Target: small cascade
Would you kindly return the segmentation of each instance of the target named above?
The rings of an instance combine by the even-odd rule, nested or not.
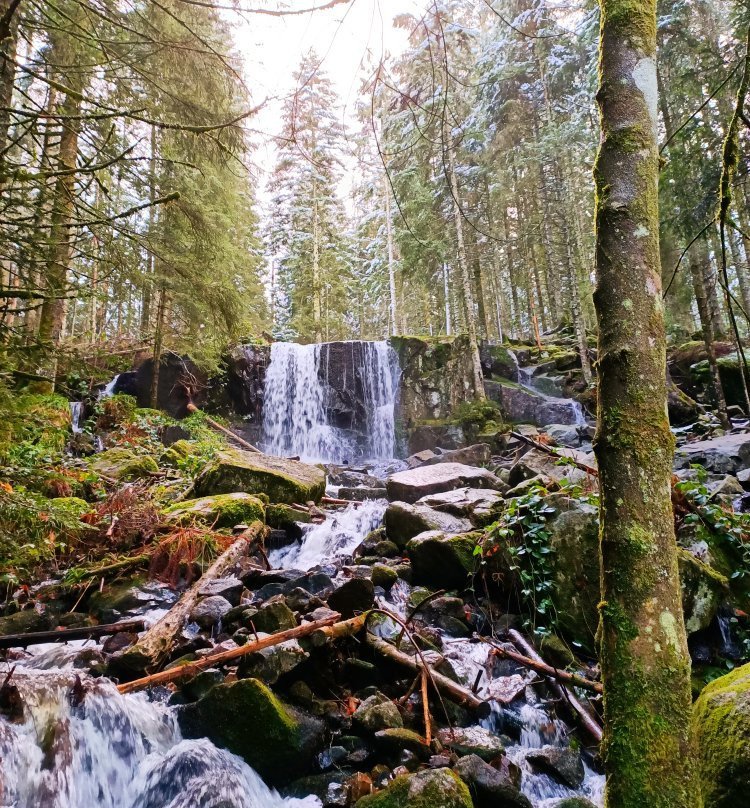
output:
[[[305,461],[343,463],[358,460],[391,459],[394,454],[394,416],[398,367],[395,353],[386,342],[344,342],[306,345],[275,343],[271,346],[271,358],[266,372],[263,408],[264,448],[268,453],[281,456],[299,456]]]
[[[84,406],[83,402],[79,401],[70,401],[71,423],[71,428],[73,433],[77,434],[82,432],[81,422]]]
[[[111,397],[114,393],[117,384],[121,374],[116,374],[113,378],[107,385],[99,391],[98,395],[98,399],[100,400]]]
[[[536,368],[532,366],[523,367],[517,366],[518,384],[544,399],[545,407],[549,412],[549,423],[569,423],[576,426],[585,427],[587,422],[582,405],[574,399],[551,394],[549,387],[541,384],[538,378],[534,374]]]
[[[205,740],[182,740],[173,710],[163,703],[150,701],[143,694],[122,696],[107,679],[81,679],[71,671],[25,669],[19,665],[12,674],[12,683],[18,688],[23,708],[23,719],[13,722],[0,717],[0,758],[3,762],[3,776],[0,780],[0,805],[16,808],[82,808],[95,805],[101,808],[280,808],[285,805],[309,808],[319,805],[317,799],[285,800],[266,786],[258,775],[239,758]]]
[[[332,515],[320,525],[306,526],[301,542],[270,552],[269,559],[273,567],[291,568],[307,570],[316,565],[330,562],[339,557],[350,555],[366,535],[381,524],[387,505],[386,500],[367,500],[360,505],[349,505],[342,511]]]

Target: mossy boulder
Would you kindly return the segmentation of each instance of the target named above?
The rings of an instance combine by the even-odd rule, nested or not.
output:
[[[297,461],[234,449],[228,449],[219,453],[195,481],[194,493],[199,496],[238,492],[254,494],[266,493],[272,502],[289,504],[320,500],[325,492],[326,475],[322,468]]]
[[[708,808],[732,808],[746,804],[750,790],[750,664],[746,664],[731,673],[712,682],[705,687],[694,706],[692,722],[693,735],[697,745],[699,757],[699,769],[703,804]]]
[[[305,774],[310,769],[314,753],[323,742],[323,723],[281,702],[266,685],[256,679],[250,678],[216,686],[197,702],[182,708],[179,714],[179,723],[184,736],[190,738],[207,737],[216,744],[240,756],[268,782],[275,785],[287,782],[289,778]]]
[[[167,521],[171,523],[184,524],[195,521],[199,521],[214,525],[216,528],[233,527],[238,524],[249,524],[255,521],[265,521],[265,510],[263,502],[255,496],[242,492],[236,492],[228,494],[220,494],[179,502],[167,508],[165,512]]]
[[[312,520],[310,514],[295,509],[286,504],[280,503],[272,503],[267,506],[266,511],[266,522],[271,528],[280,529],[286,529],[297,523],[308,523]]]
[[[84,515],[92,511],[92,506],[83,499],[79,497],[71,496],[66,497],[57,497],[52,500],[55,507],[63,509],[73,516],[79,519]]]
[[[140,455],[133,450],[126,447],[114,447],[94,457],[91,461],[91,470],[103,477],[120,481],[127,481],[146,478],[160,470],[155,459],[149,455]]]
[[[682,591],[682,599],[686,630],[688,634],[707,628],[715,616],[720,605],[729,595],[729,582],[727,578],[693,556],[681,547],[678,551],[678,561]]]
[[[0,617],[0,635],[11,634],[23,634],[33,632],[50,630],[56,623],[48,612],[41,613],[33,609],[26,609],[4,617]]]
[[[474,808],[468,787],[456,773],[445,767],[401,776],[394,779],[387,788],[358,800],[356,804],[357,808]]]
[[[373,733],[383,730],[403,727],[403,720],[395,703],[382,693],[378,692],[363,701],[358,707],[352,717],[354,725],[360,730]]]
[[[461,588],[465,586],[469,575],[473,573],[475,566],[475,548],[482,535],[477,532],[448,536],[439,531],[427,531],[410,540],[406,549],[412,564],[414,581],[420,584],[447,589]]]
[[[385,513],[384,520],[388,539],[396,544],[400,549],[404,548],[409,540],[421,533],[428,531],[440,531],[447,534],[456,534],[472,530],[472,524],[468,519],[437,510],[425,504],[413,504],[398,501],[390,503]]]

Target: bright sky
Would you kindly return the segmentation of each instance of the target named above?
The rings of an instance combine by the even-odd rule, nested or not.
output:
[[[349,123],[353,121],[358,91],[362,81],[385,54],[398,55],[406,47],[406,32],[393,27],[391,19],[398,14],[411,13],[421,15],[428,0],[353,0],[331,9],[281,18],[252,14],[231,17],[239,23],[234,33],[237,50],[245,61],[246,80],[256,102],[269,98],[265,108],[250,122],[250,126],[263,132],[258,138],[260,149],[255,161],[262,171],[270,170],[275,160],[271,138],[279,133],[281,108],[284,98],[294,93],[295,85],[292,75],[297,68],[302,55],[312,48],[323,58],[323,68],[333,82],[342,103],[340,112],[343,120]],[[322,5],[325,0],[288,0],[284,4],[273,0],[255,1],[247,4],[272,9],[282,6],[291,9]]]

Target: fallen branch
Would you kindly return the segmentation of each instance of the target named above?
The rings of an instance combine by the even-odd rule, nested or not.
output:
[[[78,576],[82,578],[94,577],[112,572],[118,571],[150,561],[150,556],[147,554],[140,555],[131,557],[106,565],[81,571]]]
[[[351,505],[358,506],[363,503],[361,501],[353,500],[348,500],[331,497],[327,496],[323,496],[321,500],[321,504],[334,505],[341,505],[346,506]]]
[[[335,623],[312,633],[307,641],[312,647],[320,647],[334,640],[344,637],[350,637],[356,635],[364,626],[368,615],[368,611],[347,620]]]
[[[204,668],[218,665],[287,641],[305,636],[329,627],[333,628],[341,614],[335,613],[318,621],[302,624],[294,628],[285,630],[232,649],[214,654],[208,655],[197,661],[166,670],[126,683],[118,685],[118,691],[123,694],[134,692],[150,686],[165,684],[187,676],[194,675]],[[351,621],[342,621],[346,623]]]
[[[468,689],[434,670],[418,656],[414,657],[398,649],[382,638],[372,633],[367,633],[367,642],[376,652],[418,673],[426,671],[434,685],[439,691],[458,704],[474,710],[481,716],[487,716],[490,711],[489,703],[479,698]]]
[[[139,673],[159,667],[166,659],[175,643],[175,639],[186,623],[190,613],[200,598],[200,589],[208,582],[222,577],[242,558],[247,556],[259,537],[266,529],[262,523],[257,521],[241,534],[233,544],[219,556],[205,573],[185,591],[169,612],[153,625],[135,645],[110,660],[111,669],[119,675],[126,676]]]
[[[582,726],[598,744],[602,742],[602,728],[594,719],[579,700],[568,688],[561,684],[552,677],[548,677],[548,683],[561,699],[567,703],[576,715]],[[540,656],[522,634],[514,629],[508,631],[511,641],[530,658],[537,662],[543,662]]]
[[[548,677],[552,677],[567,684],[601,694],[603,690],[602,684],[564,670],[553,667],[541,660],[534,659],[494,644],[491,640],[483,638],[484,641],[490,643],[493,647],[493,653],[498,656],[509,659]]]
[[[4,635],[0,636],[0,648],[12,648],[51,642],[64,642],[70,640],[97,638],[123,632],[138,632],[144,629],[144,620],[140,618],[109,624],[59,629],[47,631]]]
[[[225,427],[204,413],[192,402],[188,402],[186,406],[189,413],[201,413],[206,422],[214,429],[221,432],[243,447],[255,453],[262,453],[259,449],[238,435],[232,430]]]

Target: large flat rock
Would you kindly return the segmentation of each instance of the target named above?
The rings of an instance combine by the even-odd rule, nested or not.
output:
[[[711,471],[721,474],[734,474],[743,469],[750,468],[750,432],[723,435],[718,437],[684,444],[677,449],[675,456],[675,467],[679,469],[686,468],[691,464],[699,464]]]
[[[319,501],[325,492],[326,474],[321,468],[298,461],[234,449],[230,449],[219,453],[196,480],[194,491],[196,497],[242,492],[253,494],[266,493],[272,503],[304,503],[310,501]]]
[[[389,500],[413,503],[424,496],[450,491],[460,488],[486,488],[501,491],[507,488],[503,482],[489,470],[457,463],[439,463],[434,465],[420,467],[399,472],[389,477],[386,483],[386,489]]]

